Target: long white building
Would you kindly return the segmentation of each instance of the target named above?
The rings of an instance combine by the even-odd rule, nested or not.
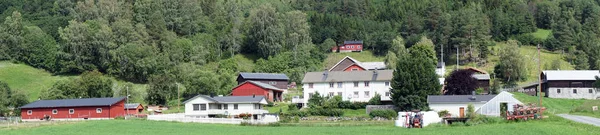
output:
[[[317,92],[323,96],[330,97],[340,95],[344,101],[361,102],[368,102],[377,92],[381,97],[381,101],[386,102],[391,101],[390,97],[391,81],[393,74],[393,70],[378,70],[366,71],[340,71],[310,72],[306,73],[302,82],[303,84],[304,104],[308,103],[308,99]]]

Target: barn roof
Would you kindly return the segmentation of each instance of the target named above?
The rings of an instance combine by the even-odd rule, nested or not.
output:
[[[128,103],[130,104],[125,104],[124,108],[127,109],[135,109],[141,104],[139,103]]]
[[[494,98],[497,95],[428,95],[427,100],[428,103],[462,103],[481,102],[486,102]]]
[[[21,107],[19,107],[23,109],[30,108],[44,108],[65,107],[74,107],[95,106],[109,106],[117,103],[121,101],[125,100],[125,97],[117,97],[115,98],[93,98],[73,99],[51,100],[39,100],[28,104]]]
[[[342,71],[320,72],[307,72],[304,77],[302,82],[304,83],[323,82],[338,82],[361,81],[390,81],[392,78],[393,74],[393,70],[378,70],[374,71],[356,71],[348,72]]]
[[[238,75],[245,79],[256,79],[273,80],[289,80],[288,76],[284,74],[272,73],[245,73],[243,72]]]
[[[543,73],[546,77],[546,80],[596,80],[595,76],[600,76],[600,74],[599,70],[547,70],[543,71]]]
[[[265,97],[263,96],[255,95],[257,96],[222,96],[212,97],[205,95],[198,95],[194,97],[183,102],[184,104],[193,100],[193,99],[200,98],[204,98],[212,101],[218,103],[261,103],[264,99],[265,101]]]

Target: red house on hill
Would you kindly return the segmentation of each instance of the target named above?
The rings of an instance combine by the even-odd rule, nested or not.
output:
[[[332,52],[337,52],[337,51],[339,48],[339,52],[361,52],[363,49],[363,41],[344,41],[344,44],[338,46],[334,46],[332,49]]]
[[[232,92],[232,96],[249,96],[254,95],[259,96],[263,96],[267,98],[267,100],[272,102],[275,101],[282,101],[282,95],[285,90],[286,89],[282,89],[275,87],[275,86],[260,82],[256,81],[247,81],[233,88]]]
[[[97,98],[75,99],[53,100],[39,100],[20,107],[21,111],[21,117],[23,121],[28,121],[43,120],[46,118],[53,120],[78,120],[89,119],[110,119],[114,118],[118,116],[122,116],[126,115],[124,108],[125,97],[120,97],[116,98]]]

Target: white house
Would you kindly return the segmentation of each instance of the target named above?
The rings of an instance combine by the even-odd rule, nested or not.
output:
[[[383,102],[391,102],[390,95],[391,97],[390,88],[391,90],[390,82],[392,78],[393,70],[374,70],[372,71],[353,71],[349,72],[341,71],[310,72],[306,73],[302,81],[303,85],[304,96],[303,103],[307,103],[310,97],[317,92],[323,96],[330,97],[338,95],[341,96],[344,101],[361,102],[367,102],[377,93],[380,95]]]
[[[541,73],[542,85],[542,90],[546,93],[545,97],[556,98],[581,99],[600,99],[600,89],[594,88],[593,84],[596,80],[596,77],[600,77],[600,70],[546,70]]]
[[[437,112],[446,110],[450,113],[452,117],[466,116],[468,104],[472,104],[474,107],[476,113],[484,115],[493,116],[500,116],[501,111],[501,104],[506,104],[507,111],[512,111],[512,105],[517,104],[524,104],[513,97],[513,94],[504,91],[497,95],[429,95],[427,99],[429,106],[429,108]]]
[[[219,114],[229,116],[233,116],[235,117],[241,114],[251,114],[255,119],[256,117],[269,112],[261,106],[268,104],[264,96],[222,96],[212,97],[204,95],[198,95],[184,102],[185,106],[185,117],[198,117],[202,118],[209,117],[214,117]]]

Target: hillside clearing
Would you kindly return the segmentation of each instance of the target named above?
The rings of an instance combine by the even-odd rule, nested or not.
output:
[[[75,76],[55,76],[50,73],[45,71],[41,69],[37,69],[24,64],[15,64],[9,61],[0,61],[0,80],[7,83],[11,89],[16,90],[22,91],[27,93],[29,100],[32,101],[37,100],[41,91],[47,89],[51,88],[54,83],[60,80],[62,80]]]
[[[323,64],[325,67],[323,68],[330,68],[342,59],[347,56],[351,57],[361,62],[383,62],[385,57],[381,56],[375,56],[372,52],[368,50],[365,50],[361,52],[357,52],[337,53],[329,53],[327,58],[326,59]]]
[[[545,40],[546,39],[547,39],[550,34],[551,34],[552,30],[542,29],[537,29],[535,32],[531,33],[534,37]]]

